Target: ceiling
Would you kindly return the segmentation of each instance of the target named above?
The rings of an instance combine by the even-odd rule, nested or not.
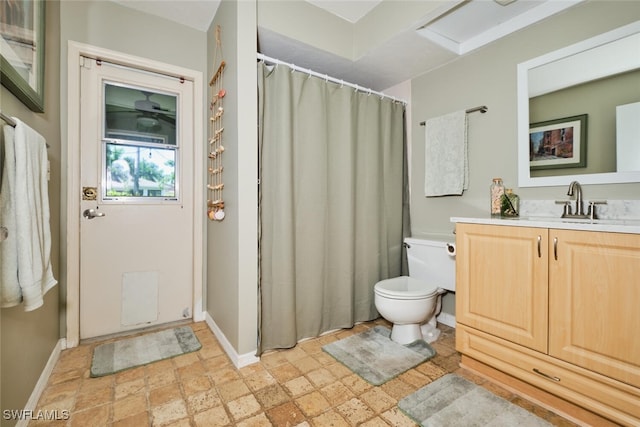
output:
[[[584,0],[444,0],[434,13],[419,25],[408,22],[406,28],[373,47],[360,57],[352,60],[303,43],[262,27],[258,28],[260,52],[267,56],[371,89],[380,91],[439,67],[502,37],[571,7]],[[204,31],[209,28],[221,0],[111,0],[123,5],[155,15]],[[355,24],[383,2],[396,0],[304,0],[313,5],[325,10],[350,23]]]

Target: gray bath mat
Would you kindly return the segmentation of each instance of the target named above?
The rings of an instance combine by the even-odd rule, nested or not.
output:
[[[398,344],[390,339],[391,330],[382,326],[376,326],[369,330],[323,346],[322,349],[368,382],[374,385],[380,385],[413,367],[433,357],[436,353],[434,349],[422,339],[407,345]]]
[[[140,336],[121,340],[97,346],[94,351],[91,369],[91,377],[100,377],[135,367],[199,350],[202,346],[190,327],[186,326],[161,331]]]
[[[551,424],[520,407],[511,403],[506,400],[467,380],[454,374],[448,374],[404,398],[397,404],[400,409],[421,426],[430,427],[472,427],[476,426],[507,427],[517,426],[536,427],[549,427]]]

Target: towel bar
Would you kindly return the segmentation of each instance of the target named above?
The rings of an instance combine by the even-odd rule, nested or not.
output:
[[[484,114],[485,113],[488,111],[488,107],[485,105],[481,106],[480,106],[468,109],[465,112],[468,114],[479,111],[480,112]],[[420,122],[420,125],[425,127],[426,121],[422,121],[424,122]]]
[[[17,123],[9,116],[8,116],[1,111],[0,112],[0,119],[1,119],[7,123],[9,125],[13,127],[16,127]],[[47,149],[51,147],[50,146],[47,142],[46,145]]]

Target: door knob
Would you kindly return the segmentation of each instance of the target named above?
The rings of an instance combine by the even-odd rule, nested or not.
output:
[[[83,217],[84,217],[88,219],[92,219],[98,217],[104,217],[105,215],[104,213],[100,213],[93,209],[86,209],[83,213]]]
[[[9,233],[8,229],[4,226],[0,226],[0,241],[3,241],[7,239],[9,234]]]

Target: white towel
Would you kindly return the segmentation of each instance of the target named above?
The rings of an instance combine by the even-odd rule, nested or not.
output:
[[[4,129],[4,133],[2,178],[0,190],[0,225],[4,226],[9,232],[8,238],[0,243],[0,307],[10,307],[20,304],[22,296],[18,280],[18,254],[16,234],[15,193],[15,169],[14,136],[14,127],[7,125]]]
[[[43,305],[43,295],[57,283],[53,275],[50,256],[51,250],[50,216],[49,207],[47,175],[47,158],[46,141],[42,136],[19,120],[14,118],[16,125],[14,130],[11,126],[5,126],[5,164],[1,194],[2,223],[10,225],[8,239],[0,244],[2,251],[0,260],[2,264],[2,299],[1,303],[3,307],[14,306],[23,301],[25,311],[35,310]],[[16,276],[19,288],[14,285]]]
[[[427,120],[425,124],[425,197],[456,195],[461,195],[468,187],[467,131],[467,116],[465,111],[459,111],[435,118]]]

